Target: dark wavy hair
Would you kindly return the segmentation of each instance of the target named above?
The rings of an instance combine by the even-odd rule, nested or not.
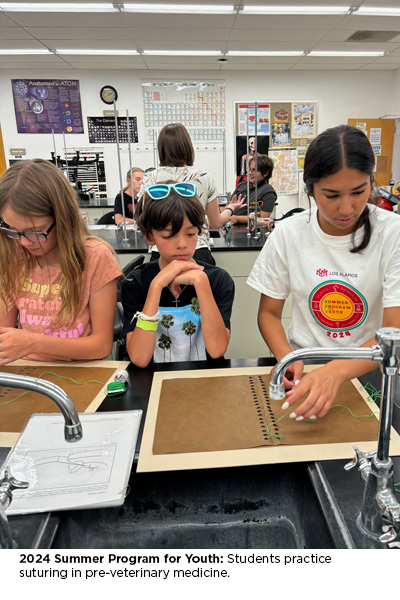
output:
[[[324,131],[312,141],[306,153],[305,160],[303,178],[308,196],[314,197],[314,184],[326,177],[335,174],[345,167],[358,170],[363,173],[369,175],[371,183],[373,182],[373,175],[375,168],[375,156],[368,138],[362,131],[353,126],[347,125],[340,125]],[[370,241],[372,231],[368,205],[366,205],[356,224],[353,234],[353,247],[350,252],[356,253],[361,251],[367,247]],[[361,227],[365,228],[363,238],[358,246],[354,245],[355,232]]]
[[[160,231],[165,229],[170,226],[172,227],[171,235],[174,236],[181,230],[185,216],[187,217],[191,224],[198,229],[199,234],[203,231],[205,216],[204,209],[197,197],[193,197],[187,198],[180,195],[172,188],[169,194],[165,199],[159,200],[153,200],[146,192],[137,206],[135,217],[138,226],[143,234],[148,236],[152,230]]]

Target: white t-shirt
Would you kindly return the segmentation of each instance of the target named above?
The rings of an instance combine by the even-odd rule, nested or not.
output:
[[[372,231],[371,239],[366,249],[357,253],[351,253],[352,236],[333,236],[325,234],[318,225],[316,207],[293,216],[278,224],[267,240],[254,265],[247,282],[251,286],[265,295],[277,299],[286,299],[292,292],[292,323],[288,334],[289,342],[294,349],[315,346],[323,347],[358,346],[375,335],[376,330],[382,326],[383,308],[400,306],[400,217],[369,204]],[[356,232],[355,243],[359,244],[363,236],[363,228]]]
[[[217,197],[217,192],[215,183],[210,173],[198,169],[192,166],[179,167],[163,166],[144,174],[139,195],[139,200],[144,192],[145,188],[158,183],[165,183],[169,181],[177,182],[190,181],[196,184],[196,195],[206,211],[207,204]],[[204,233],[199,234],[196,248],[206,248],[210,249],[209,240],[209,232],[205,225]],[[157,248],[153,245],[152,250],[157,251]]]

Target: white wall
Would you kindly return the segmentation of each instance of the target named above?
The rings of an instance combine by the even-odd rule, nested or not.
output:
[[[17,134],[10,80],[16,78],[79,79],[84,124],[87,129],[87,116],[101,116],[107,106],[100,101],[99,92],[104,84],[113,85],[119,91],[118,108],[120,116],[125,116],[128,109],[130,116],[138,117],[139,151],[133,146],[133,165],[145,168],[153,165],[153,149],[145,150],[145,142],[141,80],[198,80],[205,79],[226,81],[227,190],[232,192],[235,182],[234,101],[318,101],[318,131],[347,121],[349,117],[375,118],[385,114],[400,113],[400,71],[371,71],[247,72],[199,72],[113,71],[39,70],[35,71],[22,69],[0,72],[0,119],[7,159],[10,147],[22,147],[27,149],[26,158],[40,157],[50,158],[53,147],[52,134]],[[222,151],[198,151],[196,153],[196,166],[212,171],[219,190],[223,192]],[[119,187],[118,163],[115,144],[104,144],[109,195],[114,196]],[[83,147],[89,145],[87,133],[65,135],[68,147]],[[288,197],[279,199],[279,212],[283,212],[294,205],[298,198]],[[123,174],[130,168],[126,143],[121,157]],[[63,149],[63,137],[59,133],[56,137],[57,154]]]

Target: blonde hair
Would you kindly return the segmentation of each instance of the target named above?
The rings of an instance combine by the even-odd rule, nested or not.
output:
[[[144,174],[144,170],[142,168],[138,167],[133,167],[129,170],[128,171],[126,177],[127,179],[131,180],[134,173],[136,172],[140,172]],[[124,193],[130,186],[128,185],[127,185],[123,188]]]
[[[61,171],[54,164],[40,158],[27,161],[20,161],[9,168],[0,179],[0,216],[5,206],[9,206],[15,212],[25,217],[42,216],[52,216],[56,223],[57,247],[60,268],[61,306],[58,316],[59,323],[64,325],[73,319],[79,304],[82,275],[85,268],[86,256],[85,242],[91,235],[80,213],[77,198],[73,189]],[[0,240],[0,298],[8,309],[15,305],[25,278],[32,273],[36,260],[21,243],[1,235]]]

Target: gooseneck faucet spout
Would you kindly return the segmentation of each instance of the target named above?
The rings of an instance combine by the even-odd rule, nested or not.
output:
[[[54,401],[64,416],[65,424],[64,432],[66,441],[73,442],[82,439],[82,427],[75,407],[71,399],[68,395],[62,388],[51,382],[37,378],[16,374],[0,372],[0,386],[6,386],[14,388],[18,388],[36,392],[46,395]]]
[[[393,465],[389,456],[390,438],[394,397],[395,379],[399,370],[400,328],[385,327],[377,330],[375,338],[379,345],[368,348],[349,348],[345,349],[313,348],[293,351],[279,361],[271,378],[270,395],[271,399],[282,400],[285,396],[283,381],[284,373],[289,365],[297,361],[318,364],[337,359],[367,359],[379,363],[382,374],[379,434],[377,451],[363,453],[355,446],[356,457],[345,466],[346,471],[357,466],[366,484],[362,510],[357,519],[359,529],[369,537],[384,543],[395,540],[400,530],[400,505],[394,494]],[[389,531],[383,533],[383,527],[389,525]]]
[[[37,378],[16,374],[0,372],[0,386],[5,386],[23,389],[40,393],[46,395],[54,401],[61,411],[64,417],[65,423],[64,433],[66,441],[73,442],[80,440],[82,437],[82,428],[77,411],[71,399],[62,388],[51,382]],[[11,549],[16,547],[14,543],[5,510],[11,502],[12,498],[12,490],[19,488],[25,488],[29,485],[25,482],[17,481],[12,475],[8,467],[6,468],[4,477],[0,479],[0,548],[7,549]]]
[[[287,368],[293,363],[300,360],[306,364],[324,364],[331,360],[344,359],[371,360],[375,362],[381,362],[383,355],[382,348],[378,345],[368,348],[358,348],[358,347],[338,349],[328,348],[319,348],[319,347],[296,350],[283,357],[277,364],[271,379],[269,391],[271,399],[276,400],[283,400],[285,396],[285,388],[283,382],[283,378]]]

